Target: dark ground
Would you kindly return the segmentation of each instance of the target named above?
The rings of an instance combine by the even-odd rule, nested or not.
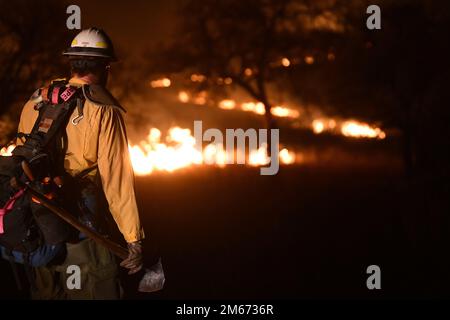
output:
[[[223,298],[365,298],[448,297],[449,275],[448,224],[441,194],[415,186],[407,187],[400,166],[381,163],[368,166],[361,162],[336,165],[310,165],[283,167],[276,177],[259,176],[259,170],[235,166],[226,169],[204,168],[189,169],[172,174],[159,173],[137,179],[138,200],[147,235],[146,246],[151,252],[151,243],[158,243],[161,252],[167,280],[165,290],[151,295],[130,294],[130,282],[127,287],[129,298],[168,299]],[[1,261],[0,266],[1,277],[0,298],[17,297],[8,265]],[[366,268],[373,264],[380,265],[382,290],[372,292],[366,288]]]

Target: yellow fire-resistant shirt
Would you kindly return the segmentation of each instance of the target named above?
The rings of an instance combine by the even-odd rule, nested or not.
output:
[[[110,211],[122,234],[127,242],[133,242],[144,238],[144,233],[140,221],[135,197],[134,176],[129,154],[124,121],[119,108],[99,105],[86,99],[83,109],[84,118],[75,126],[69,121],[66,129],[68,140],[64,166],[69,174],[74,175],[86,169],[91,167],[97,163],[103,189],[109,204]],[[39,113],[33,109],[35,104],[31,101],[27,101],[22,111],[18,131],[26,133],[30,133]],[[73,78],[68,82],[74,86],[81,86],[86,83],[82,79]],[[72,119],[79,114],[76,107],[69,119]],[[17,144],[21,144],[25,141],[17,141]],[[90,175],[96,175],[94,170]]]

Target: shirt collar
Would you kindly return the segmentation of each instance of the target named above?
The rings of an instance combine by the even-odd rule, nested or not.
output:
[[[83,85],[88,84],[88,82],[80,78],[76,77],[72,77],[69,81],[69,84],[74,86],[81,87]]]

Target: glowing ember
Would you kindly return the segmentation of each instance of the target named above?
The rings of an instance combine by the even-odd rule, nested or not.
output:
[[[150,82],[150,85],[154,88],[161,88],[170,87],[171,83],[171,80],[167,78],[165,78],[156,80]]]
[[[256,103],[252,102],[246,102],[248,103],[243,103],[241,106],[242,111],[253,112],[260,115],[264,115],[265,113],[265,111],[264,104],[260,102]]]
[[[3,147],[0,151],[0,156],[12,156],[12,152],[16,146],[17,145],[12,144],[7,147]]]
[[[285,67],[289,67],[291,63],[289,59],[288,58],[284,58],[281,60],[281,64]]]
[[[236,106],[236,104],[234,100],[226,99],[228,100],[222,100],[219,104],[219,108],[223,109],[228,110],[234,109]]]
[[[305,63],[309,65],[313,64],[315,60],[313,56],[306,56],[304,59]]]
[[[206,77],[204,75],[198,74],[192,74],[191,77],[191,81],[194,82],[202,82],[206,80]]]
[[[286,148],[282,148],[284,149],[280,150],[279,155],[281,163],[286,164],[293,164],[295,161],[295,154],[287,149]]]
[[[196,98],[195,96],[194,103],[200,105],[204,105],[206,102],[206,97],[202,96],[197,96]]]
[[[364,138],[373,138],[384,139],[387,135],[379,128],[374,128],[365,123],[354,121],[347,121],[342,124],[341,129],[341,133],[345,136],[349,137]]]
[[[271,114],[277,117],[283,117],[298,118],[301,113],[297,110],[292,109],[281,106],[276,106],[271,108]],[[251,112],[261,115],[265,115],[265,110],[264,105],[260,102],[256,103],[252,102],[241,103],[240,109],[244,111]],[[230,99],[226,99],[219,102],[218,106],[222,109],[227,110],[237,109],[237,104],[234,100]]]
[[[312,128],[314,133],[319,134],[325,131],[331,131],[336,128],[337,124],[335,120],[333,119],[315,119],[312,123]]]
[[[271,114],[278,117],[283,117],[298,118],[300,114],[299,111],[280,106],[276,106],[271,108]]]
[[[314,133],[319,134],[323,132],[325,128],[325,124],[324,121],[320,120],[315,120],[312,122],[312,126]]]
[[[185,103],[189,102],[189,96],[187,92],[185,91],[180,91],[178,95],[178,98],[180,102]]]
[[[201,91],[195,98],[194,96],[193,102],[198,105],[205,105],[207,101],[207,95],[206,91]]]
[[[347,137],[362,138],[370,138],[385,139],[387,134],[380,129],[380,128],[369,125],[369,124],[352,120],[345,121],[339,124],[333,119],[317,119],[312,122],[312,128],[315,134],[319,134],[323,132],[328,131],[335,133],[339,133]],[[339,127],[339,130],[336,128]]]
[[[329,122],[327,123],[329,128],[332,129],[334,129],[336,126],[336,121],[332,119],[327,121]]]

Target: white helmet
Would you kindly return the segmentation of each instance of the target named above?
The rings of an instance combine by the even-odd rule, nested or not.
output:
[[[73,40],[70,47],[62,54],[68,56],[77,56],[94,57],[107,58],[112,60],[116,60],[113,46],[111,40],[103,30],[96,28],[89,28],[80,32]]]

